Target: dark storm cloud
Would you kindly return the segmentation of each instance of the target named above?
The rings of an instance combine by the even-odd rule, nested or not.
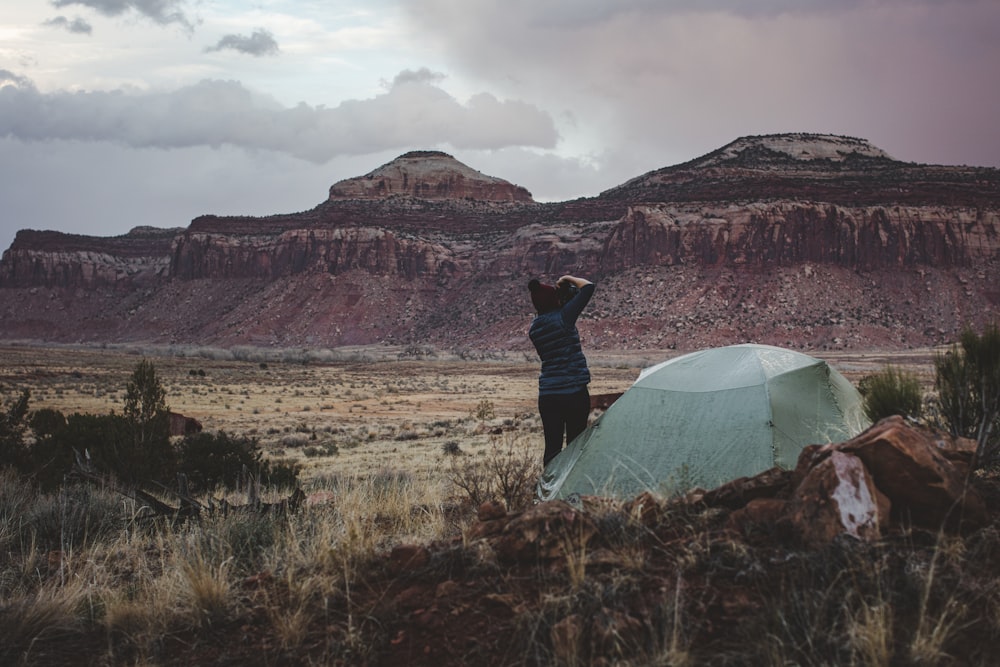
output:
[[[276,55],[279,51],[279,46],[271,33],[264,29],[256,29],[249,37],[237,34],[230,34],[221,38],[216,45],[206,48],[205,52],[210,52],[226,50],[232,50],[257,57],[268,55]]]
[[[817,0],[622,0],[614,3],[603,0],[483,0],[471,4],[446,0],[412,0],[404,6],[415,31],[437,44],[451,74],[490,81],[495,93],[527,99],[554,114],[575,114],[597,150],[629,147],[636,156],[649,152],[653,161],[705,153],[743,135],[801,131],[841,134],[866,138],[898,159],[942,163],[1000,165],[1000,136],[994,119],[1000,115],[1000,87],[993,85],[1000,56],[1000,4],[994,0],[849,0],[835,3]]]
[[[78,17],[71,20],[63,16],[59,16],[45,21],[44,25],[54,27],[63,28],[72,33],[81,34],[92,34],[92,27],[88,22],[83,19]]]
[[[485,93],[475,95],[464,105],[437,86],[404,72],[386,92],[369,99],[346,101],[333,108],[303,104],[288,109],[231,81],[206,81],[171,92],[127,93],[122,91],[40,93],[28,79],[0,70],[0,135],[27,141],[64,140],[112,142],[133,147],[172,148],[227,145],[277,151],[320,163],[338,155],[359,155],[383,150],[444,144],[467,149],[494,149],[510,146],[553,147],[558,139],[552,117],[535,107],[520,101],[504,101]]]
[[[74,5],[78,5],[90,8],[105,16],[117,17],[133,11],[154,21],[159,24],[164,25],[175,23],[190,29],[193,25],[181,8],[184,4],[184,0],[52,0],[52,4],[58,8]]]

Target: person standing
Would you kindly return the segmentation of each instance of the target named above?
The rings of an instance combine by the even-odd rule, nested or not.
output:
[[[545,444],[543,462],[546,466],[562,449],[586,428],[590,410],[590,399],[588,387],[591,377],[575,322],[594,294],[595,286],[591,281],[565,274],[557,282],[555,287],[541,283],[538,279],[532,279],[528,285],[532,301],[537,313],[529,327],[529,336],[542,362],[539,380],[538,406],[543,428]]]

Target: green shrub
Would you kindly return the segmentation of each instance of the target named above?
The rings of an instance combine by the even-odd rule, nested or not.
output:
[[[287,462],[272,463],[264,459],[257,440],[253,438],[230,436],[224,430],[216,434],[205,432],[186,436],[179,446],[180,471],[186,475],[192,492],[205,492],[221,486],[227,489],[237,488],[244,468],[267,486],[292,487],[297,484],[298,467]]]
[[[13,400],[0,402],[0,466],[10,465],[16,468],[23,467],[25,460],[24,434],[27,426],[26,418],[30,396],[30,392],[23,389],[19,396]]]
[[[165,401],[166,393],[157,375],[153,363],[144,359],[137,364],[126,386],[124,405],[124,416],[132,430],[138,449],[160,438],[165,433],[169,438],[169,426],[167,415],[169,409]]]
[[[915,375],[887,364],[883,370],[862,379],[859,383],[859,391],[863,396],[863,405],[866,416],[874,423],[888,416],[897,415],[918,419],[923,416],[923,404],[920,383]]]
[[[37,438],[48,437],[62,430],[67,424],[66,418],[61,411],[48,408],[45,408],[32,412],[29,419],[29,425]]]
[[[264,484],[275,489],[295,489],[299,484],[298,478],[301,466],[293,461],[287,460],[276,460],[274,461],[265,461],[265,468],[261,478]],[[337,454],[337,449],[335,445],[328,445],[332,448],[332,454]]]
[[[218,434],[203,432],[186,436],[179,445],[180,471],[186,475],[192,492],[205,492],[220,486],[230,489],[236,488],[239,483],[244,467],[253,474],[258,474],[263,458],[256,440],[248,438],[231,436],[221,430]]]
[[[481,399],[473,410],[472,415],[477,421],[488,421],[495,418],[495,407],[492,401],[488,399]]]
[[[945,426],[952,434],[975,439],[977,443],[976,461],[982,465],[996,463],[1000,458],[1000,329],[993,323],[980,336],[970,329],[964,331],[959,342],[946,353],[935,357],[936,380],[941,416]]]
[[[122,415],[98,415],[74,413],[65,418],[58,411],[48,410],[33,414],[32,423],[36,437],[35,443],[27,450],[25,472],[33,476],[44,489],[52,490],[60,485],[73,466],[76,452],[88,458],[94,470],[101,474],[108,474],[131,485],[151,481],[169,483],[174,479],[176,472],[176,456],[169,441],[166,412],[152,420],[145,443],[138,442],[134,436],[133,425]]]

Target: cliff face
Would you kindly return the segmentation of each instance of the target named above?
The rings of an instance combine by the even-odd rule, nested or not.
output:
[[[535,203],[525,189],[472,170],[442,153],[410,153],[362,177],[334,184],[329,199],[310,211],[259,218],[202,216],[184,230],[140,230],[111,239],[22,230],[0,264],[0,337],[71,341],[332,346],[379,343],[426,343],[475,347],[528,348],[524,330],[531,315],[524,285],[531,276],[551,280],[566,272],[588,275],[601,285],[580,326],[590,346],[610,348],[701,347],[752,340],[802,348],[930,345],[950,340],[963,326],[998,319],[1000,299],[1000,170],[901,164],[863,140],[817,135],[746,137],[694,161],[643,175],[594,198],[551,204]]]
[[[169,274],[169,253],[174,236],[182,230],[156,230],[148,228],[135,228],[128,235],[112,238],[89,237],[48,231],[20,230],[0,263],[0,287],[34,286],[91,289],[99,287],[113,287],[124,290],[157,284]]]
[[[967,266],[987,261],[999,252],[1000,211],[952,207],[878,206],[845,207],[840,205],[780,201],[708,207],[665,205],[632,207],[608,238],[600,267],[608,273],[643,265],[692,263],[704,266],[789,266],[808,262],[828,264],[864,271],[922,266],[947,268]]]
[[[420,239],[401,238],[387,229],[369,227],[323,229],[295,229],[272,235],[231,235],[190,232],[181,235],[174,241],[171,274],[181,280],[206,278],[211,279],[255,278],[267,280],[309,272],[316,272],[337,275],[354,270],[361,270],[374,276],[405,280],[447,278],[461,272],[461,260],[449,246]]]

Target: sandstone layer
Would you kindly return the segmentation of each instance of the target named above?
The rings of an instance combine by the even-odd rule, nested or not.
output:
[[[439,152],[412,152],[362,177],[334,184],[327,199],[309,211],[261,217],[201,216],[180,230],[138,230],[116,239],[22,230],[0,263],[0,338],[63,342],[143,342],[200,345],[332,346],[381,343],[530,351],[525,332],[532,313],[525,286],[531,276],[553,281],[563,273],[585,274],[600,285],[579,326],[588,347],[600,349],[691,349],[742,342],[762,342],[803,349],[920,347],[950,342],[963,328],[997,320],[1000,309],[1000,170],[900,163],[864,140],[823,135],[790,134],[742,138],[697,160],[648,173],[594,197],[559,203],[535,203],[524,188],[480,173]]]

